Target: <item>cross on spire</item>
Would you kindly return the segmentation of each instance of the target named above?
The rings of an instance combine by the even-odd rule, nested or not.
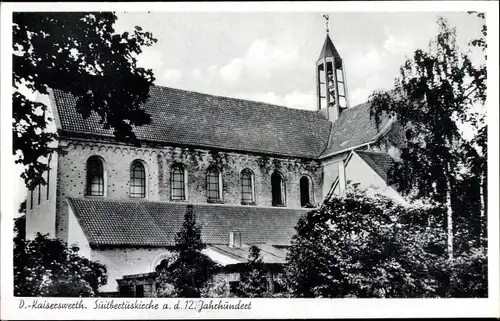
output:
[[[324,19],[325,17],[326,23],[326,31],[328,35],[329,32],[329,15],[323,15]]]

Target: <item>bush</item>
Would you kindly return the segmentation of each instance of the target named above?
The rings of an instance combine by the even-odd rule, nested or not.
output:
[[[75,246],[68,247],[66,243],[57,239],[52,239],[38,233],[34,240],[26,241],[16,235],[14,251],[14,296],[46,296],[69,297],[90,297],[97,296],[99,287],[107,283],[107,270],[105,266],[99,263],[91,261],[78,255],[79,248]]]
[[[201,229],[197,224],[192,205],[188,205],[185,215],[183,225],[176,237],[175,257],[172,263],[158,269],[158,279],[160,286],[160,291],[158,291],[158,296],[163,297],[200,297],[202,290],[208,282],[217,271],[218,267],[211,259],[201,253],[206,246],[201,239]]]
[[[269,296],[267,286],[269,273],[265,270],[263,261],[258,247],[254,245],[250,247],[249,261],[246,264],[245,269],[240,276],[240,281],[238,287],[238,297],[264,297]]]
[[[396,203],[386,196],[368,196],[365,192],[353,190],[342,197],[336,197],[322,205],[319,209],[309,212],[299,220],[289,253],[286,266],[287,282],[294,297],[332,297],[336,298],[351,297],[367,298],[376,297],[409,298],[441,296],[439,291],[449,275],[443,269],[446,259],[446,232],[444,224],[445,210],[438,208],[410,206]]]
[[[448,294],[450,297],[471,298],[484,298],[488,297],[487,264],[487,252],[486,248],[483,247],[479,248],[473,248],[469,251],[462,254],[454,259],[449,272],[452,280],[450,289]]]
[[[229,293],[228,284],[225,275],[221,274],[215,274],[211,280],[207,282],[201,292],[201,297],[208,298],[218,298],[235,297],[235,295]]]

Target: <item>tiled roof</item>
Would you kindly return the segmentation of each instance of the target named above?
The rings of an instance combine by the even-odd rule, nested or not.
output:
[[[99,198],[67,198],[80,225],[91,245],[129,245],[170,246],[175,245],[175,237],[183,222],[187,204],[183,203],[176,203],[124,200],[114,200]],[[208,244],[228,244],[230,231],[240,231],[242,242],[247,244],[260,243],[266,243],[272,245],[289,245],[291,238],[295,233],[295,227],[299,218],[308,211],[304,209],[272,208],[264,208],[249,206],[235,206],[204,204],[194,204],[193,208],[196,218],[202,229],[202,240]]]
[[[341,58],[330,37],[327,35],[319,57],[318,60],[327,57],[333,57],[338,59],[341,60]]]
[[[223,255],[228,256],[241,262],[242,263],[247,262],[250,254],[250,246],[244,243],[240,248],[230,247],[226,244],[221,244],[219,245],[209,245],[208,248],[213,250]],[[264,263],[285,263],[286,259],[287,251],[267,244],[255,244],[260,250],[260,254]]]
[[[354,153],[357,153],[372,169],[376,171],[379,176],[381,176],[387,183],[388,173],[394,162],[391,156],[386,153],[381,153],[365,151],[358,150]]]
[[[331,123],[318,113],[313,111],[300,110],[258,102],[210,95],[165,87],[153,86],[150,93],[151,97],[145,104],[145,110],[152,116],[152,124],[136,127],[134,131],[139,139],[173,144],[275,154],[279,155],[312,158],[318,157],[327,146],[331,127]],[[60,120],[61,129],[67,132],[77,132],[112,135],[112,130],[106,130],[99,123],[100,117],[94,113],[85,120],[75,109],[76,99],[69,94],[54,89],[54,96]]]
[[[333,125],[330,137],[330,142],[328,148],[323,152],[322,157],[355,147],[362,144],[371,142],[390,121],[389,117],[383,116],[382,115],[380,127],[378,129],[374,119],[370,117],[370,101],[355,107],[349,108],[342,112],[338,120]]]

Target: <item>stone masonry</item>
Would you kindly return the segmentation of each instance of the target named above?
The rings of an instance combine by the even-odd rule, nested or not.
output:
[[[206,171],[209,166],[217,166],[222,172],[222,202],[226,204],[241,205],[241,189],[240,174],[243,169],[248,168],[254,173],[255,189],[255,205],[261,207],[272,207],[271,175],[276,169],[282,174],[285,184],[286,208],[300,208],[300,189],[299,180],[304,175],[308,176],[312,185],[312,203],[318,203],[322,198],[322,175],[323,169],[319,162],[312,160],[292,158],[276,158],[272,156],[211,150],[193,149],[168,146],[143,147],[139,148],[107,142],[100,142],[72,139],[60,140],[58,162],[56,236],[67,241],[68,212],[67,197],[84,197],[86,185],[86,160],[93,155],[101,156],[104,161],[105,182],[107,191],[106,197],[112,199],[129,199],[130,164],[135,160],[143,160],[146,170],[146,199],[156,201],[170,201],[170,169],[175,164],[182,164],[187,171],[188,182],[187,187],[187,199],[183,202],[196,203],[206,203]]]

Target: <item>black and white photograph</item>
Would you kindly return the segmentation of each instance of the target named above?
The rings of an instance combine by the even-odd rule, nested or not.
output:
[[[454,10],[416,10],[395,1],[396,9],[366,11],[338,9],[335,5],[301,7],[274,2],[268,10],[239,10],[235,3],[203,10],[181,3],[155,10],[155,5],[121,4],[52,8],[48,4],[39,11],[22,4],[2,9],[2,61],[2,85],[2,280],[3,311],[10,318],[81,308],[78,318],[97,317],[107,313],[144,319],[157,303],[164,318],[181,309],[191,317],[210,317],[212,311],[254,314],[273,309],[273,301],[282,309],[314,298],[326,307],[329,302],[386,304],[390,298],[438,302],[454,299],[479,300],[484,307],[477,316],[498,316],[498,13],[488,9],[496,6],[478,1]],[[351,316],[363,316],[363,311],[349,311]],[[335,310],[320,315],[336,317]]]

